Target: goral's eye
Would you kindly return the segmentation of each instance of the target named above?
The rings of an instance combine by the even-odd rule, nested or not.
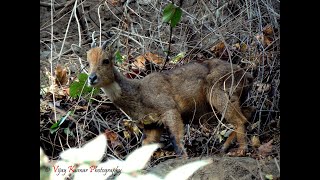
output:
[[[109,64],[110,63],[109,59],[104,59],[102,63],[105,64]]]

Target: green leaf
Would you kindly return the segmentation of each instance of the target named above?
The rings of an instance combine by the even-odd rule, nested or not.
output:
[[[171,19],[175,11],[175,6],[171,3],[169,4],[164,8],[163,12],[163,16],[162,21],[166,23],[168,23]]]
[[[58,126],[59,122],[59,121],[55,123],[50,127],[50,133],[53,134],[55,132],[59,129],[59,124]]]
[[[174,57],[171,61],[172,63],[176,63],[182,59],[183,57],[184,59],[185,53],[186,52],[180,52],[179,54]]]
[[[174,28],[179,22],[181,19],[182,15],[182,11],[180,7],[176,7],[173,15],[171,19],[171,25],[170,23],[171,27],[172,27]]]
[[[86,82],[86,81],[88,77],[89,76],[85,73],[80,73],[78,76],[79,82]]]
[[[74,82],[70,85],[69,89],[69,93],[71,97],[76,97],[80,94],[82,85],[80,85],[82,84],[78,82]]]
[[[118,63],[123,63],[124,59],[123,55],[122,57],[119,51],[118,49],[115,54],[115,58]]]
[[[71,111],[67,111],[69,112],[65,115],[67,116],[62,117],[59,121],[53,124],[50,128],[50,132],[51,134],[57,131],[61,125],[71,113]]]
[[[91,93],[93,89],[93,96],[99,93],[99,89],[94,89],[93,88],[86,85],[86,81],[88,77],[88,75],[84,73],[80,73],[78,76],[78,82],[76,81],[71,84],[69,88],[69,92],[71,97],[76,98],[74,97],[79,97],[81,94],[81,90],[83,95],[85,95]]]
[[[265,174],[265,178],[269,180],[273,180],[273,175],[269,174],[267,174],[266,176]]]
[[[62,124],[71,113],[71,111],[67,111],[69,112],[65,115],[67,116],[62,117],[60,120],[59,126]]]

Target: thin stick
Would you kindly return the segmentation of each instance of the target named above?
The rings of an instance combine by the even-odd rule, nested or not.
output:
[[[53,26],[51,26],[51,42],[50,57],[50,66],[51,76],[53,77],[53,62],[52,64],[53,54]],[[53,107],[54,115],[54,119],[56,123],[57,121],[57,117],[55,105],[55,95],[53,91],[52,96],[53,94],[53,103],[54,109]],[[51,23],[53,23],[53,0],[51,0]],[[54,78],[53,78],[51,80],[51,85],[53,86],[55,82],[54,83]]]
[[[168,52],[167,53],[165,62],[160,71],[161,72],[164,68],[166,64],[169,60],[170,51],[171,47],[172,33],[172,29],[173,29],[170,25],[170,30],[169,41]]]
[[[69,29],[71,22],[73,14],[74,14],[77,7],[77,0],[75,0],[75,3],[72,11],[67,25],[66,32],[64,38],[62,42],[61,48],[59,53],[58,58],[60,60],[62,53],[62,52],[65,42]]]

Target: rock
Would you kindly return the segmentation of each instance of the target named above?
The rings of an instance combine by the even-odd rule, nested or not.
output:
[[[262,179],[266,179],[266,175],[272,175],[274,180],[280,177],[280,173],[278,169],[274,159],[270,160],[258,160],[248,157],[226,157],[228,156],[221,157],[215,156],[213,157],[204,157],[201,159],[205,159],[209,158],[213,160],[213,163],[201,168],[192,175],[189,179],[198,180],[202,179],[211,180],[222,180],[231,179],[243,180]],[[186,160],[182,159],[170,159],[159,164],[149,169],[148,172],[163,177],[167,174],[172,170],[178,167],[193,161],[200,160],[198,156],[197,158],[191,158]],[[280,162],[277,160],[279,165]]]

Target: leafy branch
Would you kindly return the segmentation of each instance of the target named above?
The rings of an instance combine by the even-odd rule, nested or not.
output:
[[[169,60],[170,51],[171,47],[172,35],[173,28],[180,22],[182,15],[182,11],[180,7],[182,4],[183,0],[180,0],[180,6],[176,6],[172,3],[170,3],[164,8],[163,12],[163,16],[162,20],[164,23],[168,23],[170,24],[170,28],[169,41],[168,49],[166,57],[165,62],[161,70],[161,72],[164,68],[166,64]]]

